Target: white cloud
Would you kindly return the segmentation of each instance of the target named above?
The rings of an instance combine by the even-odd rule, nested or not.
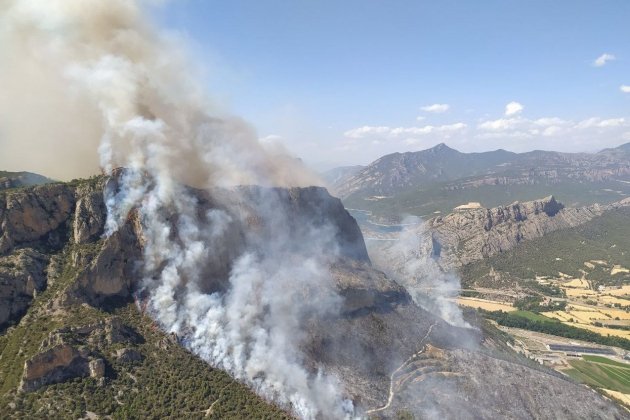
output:
[[[602,119],[598,117],[593,117],[584,120],[579,123],[574,127],[578,129],[601,128],[618,127],[626,125],[626,121],[625,118]]]
[[[353,139],[378,136],[390,138],[412,137],[423,136],[431,134],[448,133],[452,133],[466,129],[468,125],[460,122],[451,124],[437,126],[429,125],[418,127],[414,126],[410,127],[398,127],[376,126],[364,126],[349,130],[344,133],[345,137]]]
[[[540,126],[546,127],[551,126],[557,126],[569,124],[571,122],[555,117],[545,117],[534,120],[534,123]]]
[[[349,130],[344,133],[344,136],[348,138],[352,138],[356,139],[370,136],[375,135],[386,135],[391,131],[391,127],[381,126],[364,126]]]
[[[447,104],[433,104],[431,105],[425,106],[421,108],[422,111],[434,113],[443,113],[449,110],[450,106]]]
[[[620,88],[621,91],[625,93],[630,93],[630,85],[621,85]]]
[[[352,155],[356,159],[362,158],[364,163],[389,153],[424,149],[443,142],[456,149],[464,151],[488,150],[502,148],[517,152],[531,151],[535,149],[579,152],[617,146],[630,141],[630,114],[571,120],[555,116],[542,116],[530,119],[522,114],[523,106],[517,103],[517,108],[512,107],[513,115],[494,118],[486,115],[472,123],[468,121],[454,122],[450,124],[436,125],[425,123],[418,123],[407,126],[373,126],[367,125],[349,130],[344,133],[344,138],[335,149]]]
[[[512,118],[509,119],[505,118],[500,118],[502,119],[484,121],[478,125],[479,130],[492,131],[503,131],[517,128],[517,126],[521,123],[522,119]]]
[[[505,111],[505,115],[509,117],[510,116],[514,116],[520,114],[523,110],[524,109],[523,105],[518,102],[512,101],[506,105]]]
[[[616,58],[613,54],[605,53],[604,53],[594,60],[593,65],[593,66],[597,67],[601,67],[605,65],[609,62],[615,60]]]

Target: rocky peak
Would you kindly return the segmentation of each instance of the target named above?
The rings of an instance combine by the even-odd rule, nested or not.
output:
[[[459,154],[460,152],[456,150],[451,148],[444,143],[439,143],[439,144],[431,148],[424,151],[425,154]]]

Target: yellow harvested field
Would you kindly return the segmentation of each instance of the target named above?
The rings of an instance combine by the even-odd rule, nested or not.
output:
[[[582,279],[574,279],[568,282],[567,282],[562,285],[563,287],[576,288],[585,289],[589,289],[589,286],[587,281]]]
[[[543,312],[542,315],[552,318],[554,318],[564,322],[568,322],[572,317],[571,315],[566,312],[562,311],[554,311],[552,312]]]
[[[579,322],[583,322],[588,323],[608,318],[605,315],[598,311],[581,311],[571,310],[567,312]]]
[[[596,308],[578,305],[568,305],[565,311],[544,312],[543,315],[556,319],[568,325],[569,325],[593,331],[603,335],[608,335],[626,338],[630,338],[630,331],[619,330],[610,328],[593,326],[592,323],[597,322],[607,323],[618,319],[624,321],[630,321],[630,313],[618,309]]]
[[[630,295],[630,285],[625,285],[620,288],[616,289],[606,289],[605,293],[610,295],[617,296]]]
[[[618,289],[608,288],[605,293],[608,295],[619,296],[630,295],[630,286],[622,286]]]
[[[620,392],[606,389],[602,389],[605,393],[616,399],[620,401],[624,404],[630,406],[630,394],[624,394]]]
[[[630,270],[619,265],[614,265],[614,266],[611,271],[611,275],[614,275],[620,273],[630,273]]]
[[[460,297],[456,299],[459,305],[476,308],[479,308],[490,311],[496,311],[501,310],[507,312],[516,310],[516,308],[511,305],[504,303],[482,299],[469,297]]]
[[[617,318],[617,317],[621,320],[630,320],[630,313],[627,312],[623,310],[617,309],[601,309],[600,312],[607,315],[607,318],[612,319]]]
[[[566,288],[562,289],[564,290],[568,298],[582,297],[583,296],[588,298],[597,295],[597,292],[587,289]]]
[[[568,305],[567,304],[567,309],[570,310],[574,311],[593,312],[597,312],[598,310],[599,309],[593,307],[579,304],[572,303]]]
[[[607,262],[602,260],[590,260],[590,262],[594,264],[606,266],[607,264]]]
[[[595,265],[589,262],[584,262],[584,264],[587,268],[592,269],[596,268],[595,267]]]
[[[578,323],[562,322],[567,325],[576,327],[581,328],[595,332],[604,336],[610,335],[611,336],[615,336],[630,339],[630,331],[617,330],[615,329],[600,327],[596,327],[592,325]]]
[[[606,304],[614,304],[618,303],[622,306],[630,306],[630,300],[619,298],[618,297],[610,296],[603,295],[603,296],[598,297],[599,301],[600,301]]]
[[[572,318],[574,322],[588,324],[592,322],[606,317],[604,315],[597,312],[568,311],[555,311],[553,312],[545,312],[544,315],[557,319],[564,322],[568,322]]]

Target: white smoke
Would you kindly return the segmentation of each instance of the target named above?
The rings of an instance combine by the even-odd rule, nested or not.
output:
[[[459,278],[456,274],[443,271],[432,254],[431,236],[428,232],[425,223],[419,218],[415,216],[407,216],[402,223],[403,228],[394,241],[384,241],[372,250],[371,255],[374,262],[393,279],[406,288],[416,304],[439,316],[451,325],[465,328],[471,326],[464,320],[462,312],[454,300],[458,296],[461,287]]]
[[[343,398],[338,380],[315,368],[305,369],[299,347],[305,337],[304,323],[309,319],[336,312],[341,300],[334,291],[328,267],[336,254],[332,227],[304,225],[298,242],[285,232],[287,213],[272,190],[262,190],[256,203],[222,204],[200,215],[198,194],[184,184],[207,190],[238,185],[289,186],[313,185],[318,180],[279,149],[270,150],[258,143],[256,133],[247,124],[216,109],[203,94],[177,40],[156,33],[145,19],[140,0],[5,0],[0,3],[0,42],[12,65],[0,65],[0,77],[12,90],[0,100],[1,124],[3,128],[3,150],[25,149],[34,155],[23,161],[61,178],[84,175],[99,167],[109,175],[119,166],[128,168],[119,176],[117,188],[105,191],[108,216],[105,234],[111,234],[127,220],[130,211],[136,208],[143,226],[144,272],[143,290],[148,300],[150,312],[166,330],[177,333],[195,353],[253,387],[257,392],[305,418],[341,418],[353,416],[352,402]],[[270,242],[258,243],[251,236],[231,267],[226,288],[207,291],[214,279],[205,277],[207,262],[220,259],[234,221],[247,227],[248,206],[276,236]],[[34,107],[40,94],[49,108]]]

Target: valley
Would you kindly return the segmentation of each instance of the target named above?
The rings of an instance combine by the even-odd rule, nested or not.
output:
[[[630,419],[630,81],[628,1],[607,2],[333,1],[302,2],[119,0],[1,0],[0,9],[0,420],[260,419],[265,420],[615,420]]]
[[[398,189],[378,190],[383,196],[360,198],[354,193],[343,200],[359,222],[372,258],[397,245],[407,230],[420,238],[420,252],[428,253],[447,272],[457,272],[461,280],[460,289],[448,298],[454,304],[477,311],[513,339],[512,346],[517,352],[595,389],[627,406],[630,397],[630,293],[630,202],[626,198],[626,181],[611,178],[607,180],[553,183],[532,181],[521,185],[491,185],[481,182],[469,187],[445,189],[445,183],[433,183],[416,191],[416,184]],[[419,285],[418,290],[429,296],[436,291]],[[400,217],[404,214],[422,214],[422,218]],[[601,360],[592,358],[600,351],[607,355]],[[510,191],[509,197],[498,192],[502,187]],[[465,185],[468,181],[457,180],[449,183]],[[557,351],[551,348],[563,345],[570,346]],[[523,201],[506,204],[512,198]],[[550,193],[554,196],[541,199],[542,195]],[[432,189],[437,195],[425,194]],[[620,185],[613,190],[611,182]],[[485,203],[498,206],[489,209]]]

